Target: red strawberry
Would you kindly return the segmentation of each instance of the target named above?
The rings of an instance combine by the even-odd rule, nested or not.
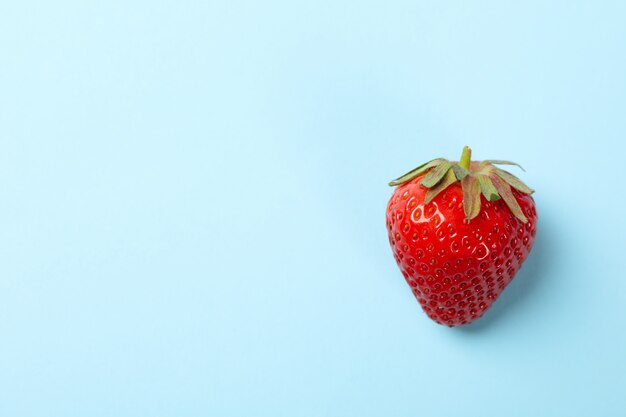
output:
[[[441,158],[432,160],[388,184],[397,187],[388,202],[386,220],[390,243],[398,265],[415,296],[428,316],[438,323],[453,327],[467,324],[481,317],[511,281],[528,255],[533,245],[536,231],[537,215],[531,189],[511,174],[494,166],[499,164],[518,165],[510,162],[490,160],[470,163],[471,150],[465,146],[460,162],[452,162]]]

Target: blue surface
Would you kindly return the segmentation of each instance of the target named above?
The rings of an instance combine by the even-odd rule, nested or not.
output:
[[[0,416],[482,416],[614,416],[626,414],[625,301],[623,163],[626,153],[626,2],[619,2],[349,2],[319,1],[277,1],[1,2],[0,7],[0,243]],[[540,219],[536,247],[516,279],[482,320],[466,328],[450,329],[433,324],[421,311],[394,263],[385,233],[384,209],[391,192],[385,182],[437,155],[456,159],[465,143],[472,146],[475,157],[511,159],[524,164],[523,179],[534,188]]]

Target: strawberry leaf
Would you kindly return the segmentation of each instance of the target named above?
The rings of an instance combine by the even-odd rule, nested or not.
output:
[[[463,193],[463,202],[464,212],[466,216],[466,220],[470,220],[479,215],[481,205],[480,196],[481,196],[480,187],[477,178],[473,175],[466,175],[461,182]]]
[[[525,172],[524,168],[519,164],[514,162],[502,160],[486,160],[482,162],[483,164],[486,163],[500,165],[513,165],[518,167],[523,171]]]
[[[451,166],[450,162],[444,161],[439,164],[433,169],[427,173],[421,181],[420,184],[425,187],[430,188],[434,186],[443,178],[446,173],[450,170]]]
[[[501,198],[500,197],[490,178],[484,175],[476,175],[480,186],[481,191],[485,198],[489,201],[495,201]]]
[[[521,192],[528,194],[532,194],[534,191],[523,183],[520,179],[506,171],[496,168],[495,171],[497,175],[505,181],[511,186],[515,188]]]
[[[469,174],[469,171],[457,164],[453,164],[452,166],[452,170],[453,170],[455,175],[458,180],[462,180],[463,178]]]
[[[428,204],[439,194],[449,186],[457,181],[453,171],[449,169],[446,173],[442,181],[441,181],[435,186],[431,188],[426,192],[425,197],[424,204]]]
[[[511,186],[498,176],[494,174],[491,178],[492,183],[504,201],[516,218],[527,224],[528,220],[523,213],[519,204],[512,193]]]
[[[415,178],[427,170],[436,166],[446,160],[442,158],[437,158],[423,164],[401,176],[393,181],[389,182],[389,186],[396,186],[402,184],[411,180]]]

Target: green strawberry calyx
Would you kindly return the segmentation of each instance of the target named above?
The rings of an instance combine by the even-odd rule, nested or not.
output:
[[[454,183],[460,181],[463,192],[463,204],[466,220],[470,220],[478,216],[481,206],[481,194],[489,201],[503,200],[516,218],[525,223],[529,222],[521,209],[512,191],[512,187],[522,193],[531,195],[534,191],[512,174],[495,166],[496,165],[514,165],[524,170],[519,164],[509,161],[499,160],[471,161],[471,149],[465,145],[459,162],[451,161],[441,158],[436,158],[421,165],[389,183],[390,186],[397,186],[412,180],[420,175],[425,173],[419,184],[429,189],[425,196],[424,204],[428,204],[440,193]]]

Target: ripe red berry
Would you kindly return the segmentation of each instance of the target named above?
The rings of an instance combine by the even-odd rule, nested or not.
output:
[[[531,189],[510,173],[497,168],[494,164],[514,164],[506,161],[470,162],[471,150],[465,146],[460,162],[451,162],[441,158],[428,162],[390,183],[396,188],[387,205],[386,221],[390,244],[398,266],[426,314],[437,323],[452,327],[467,324],[481,317],[511,281],[530,252],[535,239],[537,215]]]

